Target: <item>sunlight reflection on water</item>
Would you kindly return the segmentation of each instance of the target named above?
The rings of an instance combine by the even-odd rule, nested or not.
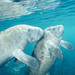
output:
[[[38,0],[34,0],[32,1],[31,0],[27,1],[15,2],[1,2],[0,0],[0,20],[4,20],[16,18],[21,17],[19,16],[27,15],[31,14],[31,13],[39,10],[52,9],[52,10],[56,8],[61,2],[60,1],[50,0],[42,0],[36,1]]]

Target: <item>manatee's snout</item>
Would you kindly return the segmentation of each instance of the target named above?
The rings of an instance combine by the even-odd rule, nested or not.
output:
[[[49,31],[50,32],[54,35],[58,37],[62,36],[62,35],[64,31],[64,26],[62,25],[57,25],[55,26],[51,26],[45,29],[45,31]]]
[[[56,30],[58,34],[58,36],[62,36],[64,31],[64,26],[62,25],[57,25]]]
[[[62,25],[57,25],[57,29],[60,31],[64,31],[64,26]]]

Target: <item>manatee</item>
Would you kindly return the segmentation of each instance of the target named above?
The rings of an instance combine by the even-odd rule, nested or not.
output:
[[[24,53],[24,49],[27,45],[29,43],[38,41],[43,35],[43,30],[41,28],[27,25],[17,25],[12,27],[11,27],[5,30],[0,32],[0,66],[1,66],[11,59],[11,58],[15,57],[16,59],[30,67],[35,70],[37,70],[39,65],[37,60],[35,58]]]
[[[29,75],[49,75],[51,74],[47,72],[49,72],[49,70],[53,64],[55,60],[57,57],[61,59],[63,59],[63,55],[61,49],[58,47],[62,46],[67,49],[69,50],[73,50],[73,48],[72,44],[66,41],[62,40],[62,36],[64,31],[64,26],[62,25],[59,25],[55,26],[51,26],[45,29],[44,35],[37,43],[34,49],[33,56],[34,57],[38,60],[40,66],[38,70],[36,71],[35,71],[29,67]]]

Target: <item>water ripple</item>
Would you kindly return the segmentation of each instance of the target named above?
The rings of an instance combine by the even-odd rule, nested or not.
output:
[[[60,3],[60,1],[52,0],[31,0],[33,1],[29,0],[27,3],[26,1],[20,2],[15,3],[17,2],[10,2],[12,3],[8,2],[0,2],[0,20],[4,20],[16,18],[21,16],[31,14],[33,12],[47,9],[51,9],[54,10]]]
[[[25,3],[27,4],[23,3],[18,4],[16,5],[18,6],[14,5],[9,6],[6,8],[5,7],[7,6],[5,6],[3,10],[3,7],[1,7],[0,8],[0,20],[2,20],[6,19],[7,20],[17,18],[21,16],[26,15],[33,13],[36,17],[38,20],[40,16],[41,21],[42,20],[46,20],[47,19],[48,20],[49,19],[53,20],[52,19],[54,20],[59,17],[64,16],[75,16],[75,12],[74,14],[75,10],[75,1],[73,0],[33,0],[29,3]],[[1,6],[1,3],[0,5]],[[35,17],[34,18],[35,20]]]

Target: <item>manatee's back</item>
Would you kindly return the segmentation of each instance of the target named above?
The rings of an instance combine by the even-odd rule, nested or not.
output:
[[[0,64],[1,64],[7,60],[8,58],[12,56],[12,52],[17,48],[19,43],[21,43],[22,40],[21,39],[25,38],[22,36],[20,27],[23,28],[23,26],[15,26],[13,27],[12,27],[0,32]],[[23,44],[22,43],[22,45],[23,45]]]

